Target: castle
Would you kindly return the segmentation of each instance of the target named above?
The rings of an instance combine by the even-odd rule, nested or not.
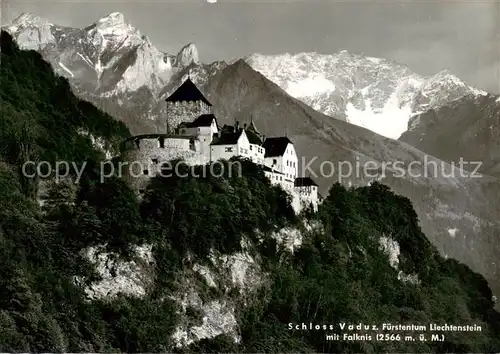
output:
[[[204,165],[214,161],[240,156],[246,158],[263,167],[265,174],[273,184],[277,184],[292,195],[294,207],[297,211],[310,204],[316,210],[318,202],[318,186],[310,177],[298,176],[298,158],[293,142],[287,137],[266,137],[259,132],[252,119],[241,127],[238,122],[233,126],[220,126],[212,110],[212,105],[189,78],[166,99],[167,105],[166,133],[134,136],[124,142],[122,148],[122,158],[129,162],[130,176],[129,181],[134,189],[143,192],[150,178],[159,173],[162,163],[176,159],[183,159],[187,165]]]

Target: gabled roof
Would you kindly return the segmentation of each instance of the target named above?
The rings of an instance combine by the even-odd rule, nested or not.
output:
[[[192,122],[186,123],[184,126],[188,128],[199,127],[208,127],[212,125],[213,120],[215,120],[217,125],[217,120],[214,114],[204,114],[202,115],[201,115]]]
[[[166,100],[168,102],[192,101],[204,101],[207,105],[212,106],[212,105],[204,96],[195,84],[194,84],[189,77],[184,83],[179,86]]]
[[[247,128],[247,130],[251,131],[257,134],[258,135],[260,135],[260,133],[256,127],[254,122],[252,117],[249,125]]]
[[[272,138],[267,138],[264,143],[263,146],[265,149],[265,157],[268,157],[283,156],[285,152],[288,145],[289,144],[294,144],[286,137],[274,137]]]
[[[243,130],[242,129],[235,133],[233,132],[221,132],[218,138],[217,138],[210,144],[213,145],[236,145],[238,140],[242,134]]]
[[[262,141],[258,135],[259,134],[257,134],[248,128],[245,131],[248,139],[251,144],[260,145],[258,146],[262,145]]]
[[[315,186],[319,186],[309,177],[299,177],[295,179],[294,186],[297,187],[302,187]]]

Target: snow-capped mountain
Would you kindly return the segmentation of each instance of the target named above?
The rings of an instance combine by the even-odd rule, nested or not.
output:
[[[172,58],[161,52],[151,44],[149,39],[125,21],[121,13],[116,12],[100,19],[92,25],[82,29],[71,28],[54,25],[41,18],[31,14],[24,14],[15,20],[12,25],[6,28],[16,39],[21,48],[39,50],[53,65],[58,73],[79,83],[84,89],[109,95],[113,93],[121,93],[127,91],[135,91],[144,85],[155,92],[167,82],[172,74]],[[183,63],[189,62],[190,56],[197,53],[191,51],[184,55]]]
[[[413,127],[407,125],[412,117],[418,114],[437,107],[469,94],[486,95],[486,92],[478,90],[466,84],[446,70],[426,78],[412,72],[408,67],[388,60],[364,56],[343,51],[332,55],[309,53],[274,55],[253,54],[245,59],[249,65],[277,84],[289,94],[324,114],[332,116],[369,129],[384,136],[396,139],[405,131]]]
[[[161,90],[171,82],[172,78],[189,67],[201,66],[196,45],[189,44],[182,48],[176,55],[164,53],[154,46],[149,39],[125,20],[123,14],[115,12],[98,20],[89,26],[81,29],[61,26],[50,23],[44,19],[32,14],[22,14],[11,25],[4,28],[11,34],[22,49],[38,50],[52,65],[58,74],[67,78],[78,95],[92,102],[114,116],[128,123],[133,132],[138,133],[159,128],[156,124],[159,112],[157,108],[158,96]]]

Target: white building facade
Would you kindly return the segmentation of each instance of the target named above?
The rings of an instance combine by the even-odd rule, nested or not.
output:
[[[167,105],[170,109],[167,118],[167,134],[144,135],[130,138],[127,142],[130,146],[124,156],[147,163],[149,167],[140,167],[135,173],[143,175],[138,186],[142,189],[149,178],[153,177],[167,159],[176,158],[183,158],[188,165],[205,164],[223,159],[228,160],[235,156],[247,158],[253,162],[264,167],[264,173],[273,185],[279,185],[292,195],[294,208],[299,210],[312,204],[315,209],[318,204],[318,185],[309,177],[298,177],[298,156],[292,141],[287,137],[273,137],[264,139],[263,135],[258,131],[252,119],[241,128],[238,122],[234,126],[225,126],[221,128],[212,112],[212,105],[188,78],[167,100]],[[176,125],[175,129],[170,128],[173,121]]]

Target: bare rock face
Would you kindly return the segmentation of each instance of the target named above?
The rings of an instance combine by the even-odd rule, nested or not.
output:
[[[47,20],[33,14],[23,13],[8,27],[6,28],[16,39],[22,49],[31,50],[40,50],[51,44],[55,44],[56,39],[52,32],[53,26],[55,26],[47,21]]]
[[[177,55],[175,63],[179,66],[183,67],[187,67],[191,65],[192,64],[199,65],[200,61],[198,55],[198,51],[195,45],[191,43],[183,47]]]

